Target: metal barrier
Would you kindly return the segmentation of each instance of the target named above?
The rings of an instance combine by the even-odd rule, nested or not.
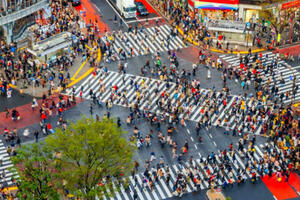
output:
[[[2,26],[6,24],[8,24],[22,18],[27,16],[40,10],[45,7],[49,5],[49,0],[41,0],[33,5],[20,10],[7,15],[0,18],[0,26]]]

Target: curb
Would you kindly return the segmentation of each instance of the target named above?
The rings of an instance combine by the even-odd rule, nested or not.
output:
[[[231,52],[230,51],[226,51],[212,48],[209,50],[216,53],[231,54]],[[191,34],[189,32],[188,35],[186,39],[191,43],[196,46],[199,46],[199,43],[195,41],[191,38]],[[252,50],[252,54],[253,53],[261,52],[266,50],[266,48],[260,48],[262,49],[258,49]],[[248,51],[233,51],[232,54],[239,54],[237,53],[244,54],[248,54]],[[176,28],[181,35],[184,36],[184,33],[182,29],[177,26],[176,27]]]
[[[147,0],[146,0],[152,7],[157,13],[159,13],[162,18],[169,24],[170,24],[169,19],[159,11],[157,11],[157,9],[152,3]],[[199,47],[199,43],[193,40],[192,38],[192,34],[190,33],[187,34],[189,35],[186,39],[192,44],[198,47]],[[218,50],[218,49],[211,48],[210,50],[213,52],[217,53],[230,54],[232,53],[229,51]],[[254,53],[261,52],[267,50],[266,48],[260,48],[262,49],[257,49],[251,51]],[[233,51],[233,54],[239,54],[237,53],[244,54],[248,54],[248,51],[244,51],[236,52],[238,51]],[[183,30],[177,26],[176,27],[176,28],[181,35],[184,36]]]
[[[72,86],[76,84],[83,79],[92,73],[96,68],[94,67],[95,68],[90,68],[89,70],[79,77],[75,79],[70,83],[68,84],[66,88],[72,87]],[[100,63],[102,55],[99,47],[97,51],[98,54],[97,59],[97,61]],[[55,91],[56,92],[58,92],[57,88]]]
[[[89,70],[79,77],[75,79],[74,77],[76,77],[79,72],[84,65],[85,65],[87,61],[85,61],[81,66],[79,71],[78,69],[76,76],[71,77],[73,78],[72,82],[67,85],[66,88],[72,87],[74,85],[86,77],[90,74],[96,69],[94,68],[90,68]],[[97,57],[97,61],[100,63],[102,56],[100,49],[99,47],[97,51],[98,56]],[[18,86],[10,84],[9,85],[10,87],[17,90]],[[58,91],[58,89],[55,89],[54,92],[57,93]]]

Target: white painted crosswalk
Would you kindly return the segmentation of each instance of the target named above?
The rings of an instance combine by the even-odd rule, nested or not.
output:
[[[179,36],[171,34],[172,28],[168,25],[159,26],[141,29],[134,30],[131,32],[118,32],[102,37],[101,40],[104,45],[104,61],[109,62],[117,60],[124,59],[136,56],[163,51],[174,50],[180,49],[185,47],[185,45]]]
[[[255,172],[257,176],[267,174],[267,170],[272,170],[272,172],[276,172],[281,169],[274,165],[270,168],[266,169],[263,161],[269,153],[265,150],[266,144],[257,144],[252,147],[256,150],[252,152],[244,149],[229,151],[225,154],[222,152],[213,156],[202,156],[200,153],[200,158],[187,162],[183,162],[172,165],[166,165],[148,169],[148,172],[139,173],[128,177],[128,186],[121,184],[119,190],[115,191],[113,197],[104,196],[103,199],[119,200],[122,199],[130,200],[134,199],[134,194],[136,194],[136,199],[143,200],[154,200],[165,199],[179,195],[176,189],[181,186],[183,193],[188,193],[201,190],[209,189],[212,181],[218,186],[223,186],[223,184],[231,182],[235,183],[252,178],[252,173]],[[270,147],[269,151],[276,152],[281,158],[283,155],[278,148]],[[163,176],[159,176],[158,170],[161,169]],[[112,184],[115,189],[117,184]],[[153,186],[151,186],[153,181]]]
[[[278,57],[272,52],[264,52],[261,57],[258,53],[256,58],[254,53],[249,59],[248,66],[252,65],[252,68],[256,66],[258,77],[262,78],[262,85],[268,86],[270,90],[274,85],[278,87],[278,98],[282,94],[284,94],[283,103],[287,104],[291,102],[294,97],[294,102],[300,102],[300,93],[296,91],[293,97],[293,85],[294,74],[296,77],[295,86],[300,86],[300,75],[297,69],[299,66],[294,68],[292,67],[288,67],[288,65],[285,61],[276,58]],[[240,66],[241,60],[238,56],[234,55],[225,54],[220,56],[221,59],[226,62],[233,67]],[[262,65],[256,64],[258,59]],[[245,59],[243,56],[242,63],[245,63]],[[286,97],[286,92],[290,93],[288,97]],[[251,79],[254,80],[254,75],[253,73]],[[244,70],[241,71],[244,73]]]
[[[0,157],[2,164],[1,166],[0,164],[0,183],[5,186],[5,185],[10,186],[13,184],[12,181],[12,180],[13,174],[15,179],[18,178],[18,175],[11,172],[10,168],[14,166],[13,165],[10,159],[10,157],[5,146],[4,145],[2,140],[0,140]]]
[[[109,102],[116,105],[127,107],[137,107],[142,111],[165,115],[175,109],[179,114],[179,118],[182,118],[197,122],[202,121],[202,123],[209,122],[213,125],[227,127],[232,130],[237,128],[241,132],[245,132],[259,134],[263,123],[268,119],[268,115],[264,115],[268,110],[272,111],[272,107],[268,107],[261,102],[254,100],[254,98],[245,98],[241,96],[229,95],[224,92],[218,92],[207,89],[199,88],[198,92],[190,95],[185,94],[176,83],[163,81],[155,79],[127,74],[121,74],[112,71],[104,72],[101,69],[96,76],[91,75],[76,88],[71,88],[66,92],[70,95],[74,94],[79,97],[81,92],[83,98],[90,99],[96,99],[102,102]]]

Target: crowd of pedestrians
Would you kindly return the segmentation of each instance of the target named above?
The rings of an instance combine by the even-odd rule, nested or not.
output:
[[[212,153],[206,157],[202,156],[198,159],[194,159],[191,155],[186,161],[178,161],[178,167],[165,164],[162,157],[156,160],[155,154],[151,154],[150,160],[146,160],[145,165],[145,169],[142,173],[142,182],[139,186],[144,189],[154,190],[156,184],[161,185],[163,181],[172,191],[174,195],[182,196],[184,193],[199,190],[204,187],[212,187],[219,185],[224,189],[231,188],[235,185],[239,186],[244,183],[249,178],[254,185],[257,182],[259,177],[267,176],[271,177],[275,175],[279,181],[283,180],[288,181],[290,175],[294,170],[292,162],[290,158],[286,159],[281,150],[279,150],[273,142],[265,145],[262,152],[254,146],[256,145],[255,139],[249,142],[240,138],[237,149],[235,149],[232,144],[229,147],[217,153]],[[138,180],[136,177],[139,170],[139,165],[137,162],[131,173],[136,186]],[[134,188],[134,200],[138,197]]]
[[[47,91],[49,95],[53,93],[55,89],[64,90],[70,81],[70,76],[69,69],[74,63],[75,57],[82,56],[81,62],[88,60],[92,67],[96,64],[96,58],[93,53],[94,49],[89,48],[85,45],[90,45],[97,40],[93,33],[97,28],[89,28],[84,32],[80,30],[85,30],[85,25],[77,12],[67,4],[67,1],[52,0],[50,5],[51,9],[51,16],[48,25],[36,24],[36,28],[32,28],[32,32],[35,42],[44,40],[59,33],[67,31],[71,33],[73,38],[75,38],[72,45],[73,48],[61,55],[57,56],[55,60],[49,60],[44,62],[34,59],[33,55],[26,50],[26,49],[18,51],[16,42],[8,45],[5,41],[1,40],[0,73],[0,94],[9,98],[13,95],[13,88],[18,85],[21,96],[28,87],[42,87],[43,91]]]
[[[92,100],[101,108],[103,100],[107,111],[106,118],[110,116],[110,110],[113,104],[125,104],[131,112],[126,119],[126,125],[133,127],[132,139],[139,149],[151,146],[153,138],[157,138],[162,148],[169,146],[172,152],[172,158],[178,162],[180,167],[176,174],[172,173],[168,165],[165,165],[163,157],[157,159],[154,152],[150,152],[150,158],[145,161],[144,186],[152,189],[157,181],[163,181],[172,188],[175,194],[181,195],[189,189],[198,190],[203,185],[221,184],[225,188],[232,187],[235,182],[240,186],[249,176],[254,184],[258,176],[273,175],[288,177],[291,172],[299,165],[299,122],[291,108],[284,108],[280,102],[289,95],[277,98],[278,92],[276,84],[271,88],[261,83],[264,78],[262,74],[271,73],[274,78],[274,69],[279,66],[277,58],[270,64],[264,64],[261,54],[252,54],[251,49],[248,55],[241,56],[240,66],[225,67],[220,60],[215,61],[207,51],[200,51],[198,62],[193,64],[191,71],[179,70],[179,63],[175,52],[168,51],[168,64],[162,62],[160,53],[156,52],[151,60],[147,61],[140,71],[140,75],[150,77],[139,81],[123,79],[123,86],[113,85],[107,85],[102,81],[108,76],[108,69],[105,65],[93,73],[95,77],[100,72],[99,87],[99,93],[90,89],[89,94]],[[120,32],[106,35],[104,39],[105,43],[95,36],[95,30],[91,29],[83,35],[79,30],[80,26],[80,18],[67,7],[63,9],[60,1],[53,0],[51,4],[52,15],[48,29],[38,29],[33,32],[37,41],[43,40],[60,32],[71,31],[79,40],[72,55],[65,55],[57,59],[55,63],[37,64],[26,51],[16,54],[16,46],[2,43],[0,67],[6,74],[1,76],[1,92],[7,96],[10,89],[10,84],[15,85],[15,81],[22,81],[25,87],[32,84],[36,86],[49,87],[49,96],[54,85],[54,79],[58,77],[60,86],[65,88],[70,78],[69,73],[65,76],[63,72],[67,70],[77,55],[82,55],[84,61],[91,56],[86,44],[95,44],[102,49],[104,61],[109,62],[115,61],[119,56],[123,61],[132,56],[136,50],[132,48],[128,53],[119,48],[116,55],[113,51],[114,37],[124,38],[124,33]],[[179,147],[173,136],[179,126],[185,127],[185,121],[191,119],[193,109],[201,107],[200,116],[194,131],[202,143],[202,128],[210,129],[212,125],[224,127],[224,135],[242,136],[236,149],[231,143],[228,149],[202,157],[198,163],[192,157],[188,157],[189,145],[187,140],[183,146]],[[35,139],[37,143],[41,132],[45,135],[54,133],[52,125],[48,120],[56,111],[59,116],[58,124],[65,129],[67,125],[63,117],[63,111],[67,108],[76,103],[75,94],[75,88],[67,99],[60,95],[57,102],[47,98],[46,93],[42,98],[42,104],[38,105],[37,100],[33,99],[32,108],[33,113],[39,108],[41,129],[34,132]],[[193,19],[184,9],[171,6],[169,13],[174,20],[174,26],[169,37],[177,35],[176,26],[182,26],[185,33],[190,32],[196,36],[196,40],[208,46],[212,44],[205,27],[198,21]],[[195,75],[201,70],[207,70],[207,79],[211,78],[211,69],[207,65],[222,71],[223,89],[218,93],[214,87],[204,90]],[[22,144],[17,130],[4,129],[5,141],[9,144],[10,156],[15,153],[14,147]],[[245,90],[245,94],[239,94],[237,98],[232,99],[231,91],[227,86],[227,78],[240,80]],[[269,142],[259,157],[255,143],[255,133],[269,137]],[[146,119],[153,128],[144,136],[139,129],[137,120]],[[16,120],[21,116],[16,109],[10,111],[6,108],[6,116]],[[119,72],[121,77],[125,77],[127,64],[119,61]],[[130,28],[129,33],[136,37],[138,31],[143,32],[143,27]],[[255,87],[256,94],[247,94],[247,90],[252,83]],[[153,78],[155,80],[153,92],[148,91]],[[163,46],[168,46],[170,42],[166,39],[161,41]],[[156,37],[159,31],[157,26],[154,34],[147,37]],[[138,171],[138,163],[132,172],[133,177]],[[167,126],[167,131],[163,132],[161,128],[162,124]],[[220,118],[221,111],[225,107],[224,117]],[[143,46],[143,38],[136,38],[139,42]],[[28,137],[28,130],[25,130],[23,136]],[[268,105],[268,100],[275,101],[272,105]],[[128,80],[129,88],[123,88]],[[83,86],[80,90],[80,97],[84,91]],[[118,119],[118,125],[121,126],[121,121],[125,119]],[[93,107],[91,103],[90,112],[93,115]],[[142,54],[148,54],[149,48]],[[251,58],[255,64],[249,64]],[[59,69],[56,73],[53,66]],[[151,112],[157,108],[159,112]],[[96,60],[90,60],[93,65]],[[104,98],[108,93],[110,98]],[[230,101],[232,106],[227,107]],[[249,141],[250,135],[254,138]],[[206,65],[203,69],[201,64]]]
[[[226,75],[223,75],[224,86],[223,91],[219,93],[213,88],[202,90],[199,81],[195,77],[201,66],[194,63],[192,72],[178,69],[177,53],[168,51],[168,64],[162,63],[160,55],[157,51],[151,60],[147,61],[141,70],[141,76],[151,76],[136,82],[133,77],[129,80],[124,79],[127,70],[126,63],[119,61],[119,72],[123,81],[123,85],[106,85],[103,80],[108,76],[108,68],[104,66],[98,70],[97,74],[100,74],[99,85],[99,90],[85,89],[83,85],[80,90],[81,95],[87,90],[91,98],[95,103],[104,101],[106,109],[110,110],[113,104],[125,105],[129,107],[130,113],[126,120],[126,124],[133,127],[132,141],[136,140],[136,144],[139,149],[151,146],[152,140],[156,137],[162,148],[169,146],[172,153],[172,158],[180,163],[186,160],[189,145],[187,140],[181,148],[173,138],[173,133],[177,131],[178,126],[185,126],[185,120],[189,120],[193,107],[201,107],[201,118],[198,122],[195,131],[199,137],[199,142],[202,142],[201,130],[205,128],[210,129],[213,120],[218,118],[221,108],[225,108],[230,101],[230,92],[226,83]],[[272,174],[276,172],[282,172],[285,176],[288,171],[299,165],[297,160],[299,144],[299,134],[288,135],[291,139],[286,139],[288,127],[294,116],[288,108],[287,115],[279,116],[278,111],[284,111],[283,104],[276,104],[268,105],[265,97],[245,93],[238,96],[226,110],[223,118],[217,120],[216,125],[225,127],[225,134],[243,137],[239,146],[240,155],[245,162],[245,169],[237,169],[235,182],[242,183],[247,173],[255,181],[257,175]],[[243,149],[249,138],[254,136],[255,130],[262,136],[267,136],[273,144],[278,144],[278,141],[285,143],[285,148],[278,150],[283,146],[266,147],[263,160],[254,159],[255,150],[254,146],[255,140],[251,141],[248,147],[248,151]],[[219,168],[230,172],[231,164],[225,165],[230,160],[225,149],[219,160],[220,167],[213,155],[207,158],[207,164],[211,162],[213,173],[208,174],[207,181],[222,177],[219,173]],[[152,150],[149,160],[146,160],[146,168],[153,176],[145,174],[144,184],[152,188],[157,174],[161,173],[159,165],[153,169],[147,169],[156,158]],[[178,172],[174,189],[179,193],[185,190],[187,180],[194,180],[194,176],[198,177],[196,172],[194,175]],[[199,63],[206,63],[210,66],[217,65],[217,69],[226,73],[226,68],[217,59],[216,64],[203,52],[199,53]],[[145,118],[153,127],[149,133],[142,134],[137,122]],[[225,188],[232,185],[231,177],[220,180]],[[153,77],[155,81],[153,92],[148,92]],[[235,161],[233,146],[228,152]],[[293,129],[297,131],[298,124],[294,120]],[[167,131],[163,132],[161,128],[162,124],[167,126]],[[196,178],[194,186],[200,185],[201,181]],[[166,81],[166,85],[162,86],[162,81]],[[205,161],[201,161],[206,170]],[[129,81],[129,87],[124,87]],[[191,166],[190,171],[196,170]],[[152,112],[158,108],[159,112]],[[192,179],[186,178],[192,176]]]

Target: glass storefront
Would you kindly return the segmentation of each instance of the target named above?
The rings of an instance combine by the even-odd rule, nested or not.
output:
[[[245,9],[244,12],[244,18],[243,18],[245,22],[255,22],[257,18],[258,19],[259,17],[259,12],[258,10],[250,9]]]

